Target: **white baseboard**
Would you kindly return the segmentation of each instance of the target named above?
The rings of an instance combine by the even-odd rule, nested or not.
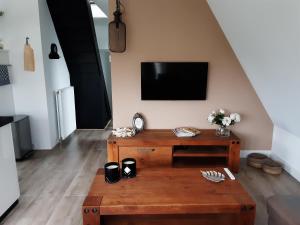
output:
[[[300,154],[299,148],[300,144],[300,137],[293,134],[277,126],[274,126],[273,134],[273,138],[272,149],[271,157],[280,162],[284,165],[284,169],[292,176],[299,181],[300,181],[300,166],[299,162]]]
[[[289,163],[284,160],[280,157],[273,153],[271,154],[271,158],[282,163],[283,165],[284,170],[297,180],[300,182],[300,171],[294,167],[289,165]]]
[[[270,156],[271,152],[271,150],[241,150],[240,153],[240,157],[243,158],[247,158],[248,155],[252,153],[257,153],[266,154],[264,155]]]

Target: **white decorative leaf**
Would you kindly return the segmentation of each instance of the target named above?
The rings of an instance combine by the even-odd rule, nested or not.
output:
[[[201,171],[203,177],[207,179],[208,180],[212,181],[213,182],[217,182],[215,183],[221,182],[225,180],[225,175],[219,172],[215,171]]]

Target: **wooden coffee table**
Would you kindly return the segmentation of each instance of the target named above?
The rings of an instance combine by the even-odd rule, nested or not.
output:
[[[156,169],[140,169],[136,178],[130,179],[123,179],[119,182],[114,184],[107,184],[104,180],[103,170],[99,169],[91,187],[90,191],[83,204],[82,210],[83,220],[83,225],[151,225],[162,225],[166,224],[171,225],[230,225],[254,225],[256,205],[249,195],[243,188],[238,181],[231,181],[228,177],[223,183],[213,183],[206,180],[200,175],[200,169],[190,168],[168,168]],[[221,168],[216,170],[223,172]]]

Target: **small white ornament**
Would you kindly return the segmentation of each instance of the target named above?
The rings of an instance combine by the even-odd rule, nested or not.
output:
[[[121,137],[123,138],[128,137],[132,137],[136,134],[134,129],[132,128],[124,127],[126,128],[116,128],[116,129],[112,131],[112,134],[116,136],[117,137]]]
[[[221,114],[225,114],[225,110],[223,109],[219,109],[219,113]]]
[[[237,123],[239,123],[241,120],[241,116],[237,113],[234,113],[230,114],[231,121],[232,120]]]
[[[129,167],[126,167],[124,170],[126,174],[129,174],[131,171]]]
[[[213,115],[209,115],[208,120],[208,122],[212,123],[215,118]]]
[[[224,117],[222,121],[222,124],[225,126],[230,126],[230,125],[232,121],[230,117]]]
[[[219,172],[215,171],[201,171],[203,177],[206,178],[206,179],[216,183],[221,182],[225,180],[225,175]]]
[[[141,118],[137,118],[135,121],[135,124],[138,129],[141,129],[143,126],[143,120]]]

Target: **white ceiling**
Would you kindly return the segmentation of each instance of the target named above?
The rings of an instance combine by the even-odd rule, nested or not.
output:
[[[108,16],[109,11],[108,0],[94,0],[95,3],[101,8],[104,13]]]

